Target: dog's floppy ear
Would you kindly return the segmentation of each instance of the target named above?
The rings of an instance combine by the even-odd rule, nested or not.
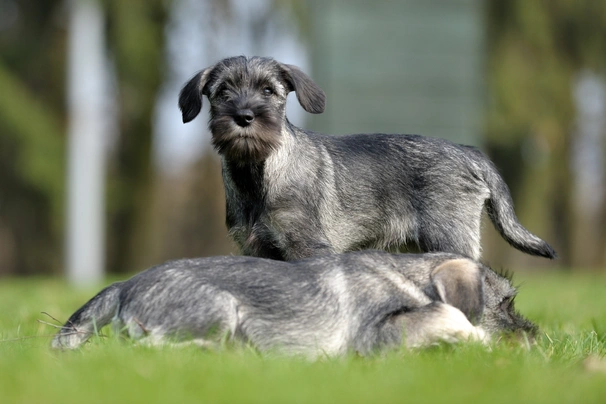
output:
[[[182,113],[183,124],[192,121],[200,112],[202,108],[202,100],[204,88],[207,82],[211,68],[207,68],[197,73],[193,78],[188,81],[182,89],[179,96],[179,107]]]
[[[294,91],[301,106],[308,112],[316,114],[324,112],[325,106],[325,94],[321,88],[306,74],[296,66],[287,64],[282,64],[285,79],[289,85],[289,90]]]
[[[453,259],[445,262],[436,267],[432,272],[431,277],[433,284],[441,300],[445,303],[455,307],[462,311],[467,317],[471,323],[475,324],[481,319],[484,308],[483,269],[472,261],[465,259]]]

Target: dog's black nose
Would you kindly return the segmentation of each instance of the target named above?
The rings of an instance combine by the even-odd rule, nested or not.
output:
[[[235,114],[234,119],[237,124],[242,127],[245,127],[249,125],[254,121],[255,117],[253,112],[249,109],[241,109]]]

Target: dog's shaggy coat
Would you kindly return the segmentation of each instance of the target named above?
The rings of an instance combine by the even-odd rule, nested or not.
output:
[[[371,248],[428,252],[454,252],[476,259],[481,257],[480,233],[482,210],[486,209],[491,220],[504,239],[517,249],[533,255],[554,258],[556,254],[548,244],[525,229],[517,220],[508,188],[492,163],[477,149],[444,140],[413,135],[361,134],[345,136],[329,136],[294,127],[286,118],[285,109],[287,94],[294,90],[303,109],[312,113],[321,113],[325,106],[325,94],[306,74],[296,67],[267,58],[241,56],[226,59],[197,73],[182,89],[179,100],[184,122],[193,120],[201,111],[203,94],[210,100],[210,125],[213,145],[221,156],[226,197],[226,222],[230,233],[244,254],[283,260],[290,260],[319,255]]]
[[[354,352],[364,355],[380,350],[402,346],[421,347],[442,341],[453,342],[470,339],[487,342],[491,336],[509,332],[535,334],[536,327],[516,312],[513,301],[516,291],[510,281],[475,261],[454,254],[390,254],[385,252],[365,251],[287,262],[241,256],[203,258],[168,262],[145,271],[126,281],[111,284],[73,314],[52,341],[52,347],[60,349],[76,348],[112,320],[118,330],[124,330],[129,336],[153,343],[188,341],[208,346],[222,339],[249,343],[261,351],[275,351],[312,357],[319,355],[337,355]]]

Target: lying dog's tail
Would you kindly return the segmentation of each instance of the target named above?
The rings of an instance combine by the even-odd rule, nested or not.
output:
[[[55,349],[72,349],[76,348],[86,341],[91,336],[98,331],[104,326],[111,322],[118,309],[119,303],[119,296],[121,288],[121,283],[119,282],[108,286],[91,299],[73,314],[54,337],[51,343],[51,347]]]
[[[514,211],[512,198],[508,187],[492,163],[486,160],[484,162],[484,179],[487,184],[490,191],[490,196],[486,201],[485,205],[489,216],[492,222],[503,238],[511,245],[517,249],[526,253],[553,259],[557,257],[557,254],[549,244],[533,234],[521,225],[518,220]]]

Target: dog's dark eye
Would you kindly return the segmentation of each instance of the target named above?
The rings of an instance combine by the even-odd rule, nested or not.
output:
[[[227,88],[224,84],[221,84],[217,89],[215,92],[215,97],[218,99],[224,100],[228,98],[229,94],[229,90]]]
[[[268,87],[265,87],[263,90],[263,94],[266,96],[270,96],[274,93],[272,88]]]
[[[223,89],[219,92],[218,93],[218,97],[221,99],[226,100],[229,96],[229,91],[227,89]]]

